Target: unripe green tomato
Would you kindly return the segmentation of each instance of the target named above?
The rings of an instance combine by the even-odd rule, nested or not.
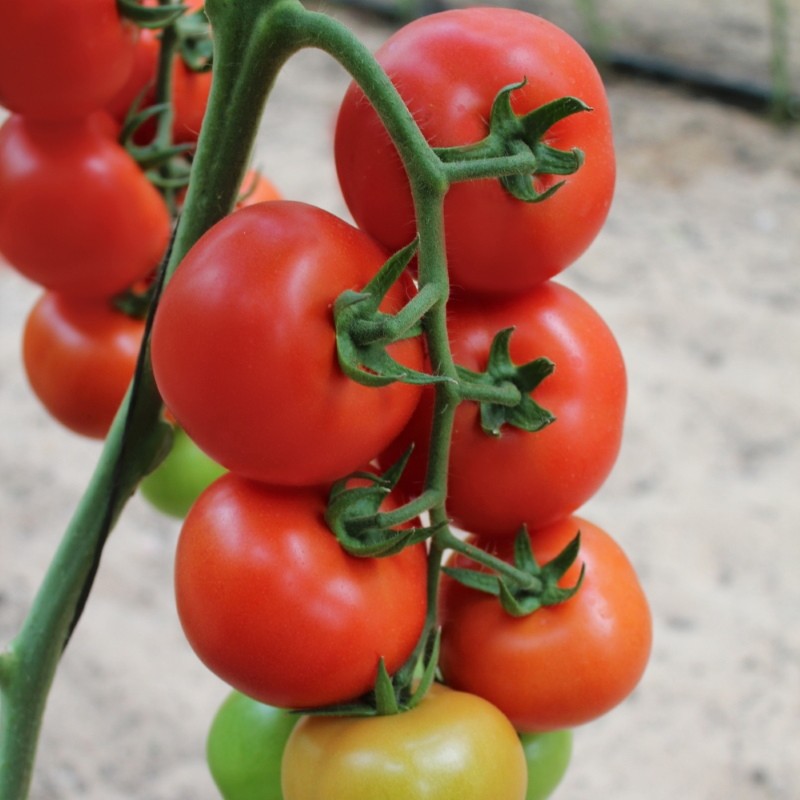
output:
[[[258,702],[234,690],[221,705],[212,722],[207,739],[207,760],[212,777],[224,800],[283,800],[281,788],[281,761],[285,744],[298,719],[296,715]]]
[[[528,765],[528,785],[525,800],[544,800],[549,797],[561,781],[569,765],[572,752],[572,730],[561,730],[542,733],[519,734]]]
[[[143,497],[161,512],[182,519],[187,513],[196,498],[206,487],[223,474],[226,470],[201,451],[185,432],[180,427],[175,427],[172,448],[162,463],[141,481],[140,488]]]

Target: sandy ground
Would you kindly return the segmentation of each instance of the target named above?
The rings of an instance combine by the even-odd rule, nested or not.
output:
[[[800,539],[796,531],[800,510],[800,157],[798,130],[782,131],[748,114],[644,83],[609,80],[619,153],[619,184],[609,223],[588,254],[562,277],[604,315],[625,351],[630,377],[630,403],[624,449],[609,482],[582,512],[618,537],[638,569],[653,606],[656,630],[653,658],[644,680],[630,700],[607,717],[577,731],[574,762],[556,797],[567,800],[603,797],[618,800],[796,800],[800,795]],[[134,497],[107,548],[93,596],[56,679],[43,730],[32,795],[37,800],[209,800],[216,796],[202,756],[208,721],[227,689],[196,661],[178,628],[171,592],[171,564],[177,526]],[[19,332],[38,291],[6,268],[0,269],[0,642],[16,630],[98,456],[99,445],[64,432],[44,414],[27,388],[19,358]],[[346,77],[326,59],[314,53],[297,56],[279,82],[258,149],[258,160],[288,195],[344,214],[330,159],[330,127]],[[382,25],[336,11],[353,22],[369,45],[378,45],[387,31]]]

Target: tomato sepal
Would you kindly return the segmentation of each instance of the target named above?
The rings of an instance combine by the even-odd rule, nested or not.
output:
[[[529,615],[541,608],[566,602],[578,592],[585,576],[585,565],[581,566],[580,575],[571,587],[562,587],[557,584],[574,563],[578,555],[580,547],[580,532],[550,561],[540,566],[533,554],[527,529],[523,526],[515,537],[513,565],[519,573],[518,577],[494,574],[467,568],[442,567],[443,572],[466,587],[492,595],[498,598],[504,610],[511,616],[520,617]]]
[[[543,191],[537,191],[532,178],[541,175],[571,175],[579,170],[586,158],[580,148],[561,150],[545,143],[544,137],[548,130],[561,120],[575,114],[593,109],[577,97],[565,96],[546,103],[522,115],[516,115],[511,104],[511,93],[526,86],[527,80],[504,86],[495,97],[490,113],[489,132],[481,141],[468,145],[433,149],[442,162],[450,167],[447,171],[451,182],[496,176],[504,189],[514,197],[527,203],[536,203],[548,199],[563,185],[563,181],[554,184]]]
[[[467,399],[473,399],[480,403],[481,428],[489,436],[498,437],[504,423],[528,432],[536,432],[556,421],[555,415],[537,403],[529,394],[556,370],[553,362],[542,356],[521,365],[515,365],[510,357],[509,344],[514,328],[508,327],[498,332],[492,341],[485,372],[478,373],[459,365],[457,370],[462,383],[462,395]],[[508,388],[508,399],[503,401],[477,391],[478,387]]]
[[[410,447],[400,459],[381,475],[366,471],[356,472],[334,483],[331,489],[325,515],[326,522],[341,545],[349,554],[359,557],[374,558],[394,555],[406,547],[420,543],[433,535],[440,526],[421,526],[398,528],[393,526],[413,520],[419,513],[414,505],[411,513],[407,513],[410,506],[402,506],[392,512],[382,514],[379,508],[397,484],[412,452]],[[355,478],[368,485],[348,486]]]
[[[438,301],[438,290],[431,286],[422,290],[395,315],[379,312],[380,304],[391,287],[397,282],[416,252],[418,240],[414,239],[411,243],[392,255],[361,291],[347,290],[339,295],[334,304],[334,314],[338,360],[342,371],[351,379],[366,386],[381,387],[397,381],[417,385],[426,385],[451,379],[410,369],[396,361],[387,351],[388,345],[421,334],[420,319]]]

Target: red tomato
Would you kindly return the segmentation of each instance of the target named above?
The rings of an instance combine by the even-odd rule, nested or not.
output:
[[[448,326],[452,351],[456,362],[476,371],[484,370],[494,333],[515,325],[510,341],[511,359],[518,365],[544,355],[555,363],[555,371],[531,393],[535,401],[556,415],[556,421],[534,434],[504,424],[498,437],[489,436],[481,430],[478,404],[464,401],[457,410],[451,446],[447,507],[456,524],[468,531],[494,536],[513,537],[523,522],[534,529],[572,513],[599,489],[616,461],[622,439],[627,383],[623,359],[614,336],[597,312],[572,290],[551,281],[519,297],[487,302],[466,300],[449,304]],[[408,427],[383,459],[388,464],[413,441],[417,443],[403,483],[412,494],[421,489],[427,455],[427,441],[432,415],[432,395],[427,391]]]
[[[71,299],[52,293],[45,293],[37,302],[28,316],[23,335],[23,362],[32,389],[51,415],[71,430],[87,437],[104,438],[132,379],[143,334],[144,322],[127,316],[104,303]]]
[[[574,586],[582,563],[586,570],[583,582],[574,596],[560,605],[544,607],[525,617],[512,617],[504,611],[496,597],[467,588],[445,575],[441,584],[439,613],[442,630],[440,666],[447,685],[485,697],[506,714],[517,730],[527,732],[556,730],[585,723],[609,711],[631,693],[643,674],[651,650],[652,626],[648,604],[635,572],[623,551],[606,532],[583,519],[570,517],[530,534],[532,548],[539,565],[553,559],[580,530],[582,536],[578,560],[566,573],[559,585]],[[513,542],[473,539],[473,543],[511,562]],[[475,563],[461,556],[451,560],[452,566],[475,568]]]
[[[12,111],[40,119],[55,120],[79,117],[99,108],[123,85],[132,67],[138,28],[122,19],[115,0],[3,0],[0,30],[0,104]]]
[[[48,289],[84,297],[107,297],[120,292],[147,275],[159,264],[170,234],[170,217],[163,199],[124,149],[110,139],[94,115],[81,120],[61,123],[38,122],[12,115],[0,129],[0,251],[19,272]]]
[[[426,553],[424,545],[411,546],[396,555],[377,559],[348,556],[324,522],[327,492],[316,488],[284,488],[265,485],[228,474],[211,485],[196,501],[185,520],[178,543],[175,570],[177,608],[184,631],[196,654],[212,671],[239,691],[272,706],[300,708],[345,701],[373,688],[380,656],[391,674],[410,656],[420,635],[426,612]]]
[[[397,435],[412,414],[419,397],[419,388],[397,383],[379,388],[365,387],[346,377],[338,366],[331,305],[343,290],[363,288],[383,262],[385,255],[369,237],[329,213],[301,203],[275,200],[236,210],[206,233],[189,252],[164,292],[152,330],[152,359],[159,390],[178,422],[201,449],[226,468],[255,479],[289,486],[331,482],[370,461]],[[412,338],[392,347],[397,360],[416,370],[423,366],[422,341]],[[385,304],[385,311],[398,310],[410,285],[392,287]]]
[[[610,116],[602,82],[590,58],[569,35],[545,20],[521,10],[498,8],[464,8],[421,17],[396,32],[375,54],[432,146],[443,147],[471,144],[487,136],[491,105],[500,88],[528,79],[525,87],[512,93],[512,107],[520,115],[562,96],[577,96],[595,110],[574,115],[557,123],[544,135],[545,142],[560,149],[581,148],[587,159],[575,175],[537,178],[536,183],[540,191],[563,179],[566,183],[548,200],[532,204],[515,199],[494,179],[453,185],[444,201],[448,261],[454,287],[486,294],[513,293],[531,288],[573,263],[591,243],[605,221],[613,192],[615,168]],[[337,123],[335,149],[338,174],[346,202],[358,225],[392,251],[413,240],[415,228],[412,200],[403,167],[377,115],[354,84],[345,95]]]

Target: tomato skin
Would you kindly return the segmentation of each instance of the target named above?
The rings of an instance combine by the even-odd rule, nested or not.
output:
[[[287,708],[303,708],[346,701],[373,688],[380,655],[391,674],[411,655],[421,632],[426,608],[426,554],[424,545],[413,546],[396,555],[374,560],[347,555],[324,522],[326,492],[318,488],[278,488],[229,474],[219,479],[198,498],[184,521],[177,548],[175,578],[178,613],[186,635],[198,656],[212,671],[235,688],[266,704]]]
[[[569,35],[545,20],[521,10],[499,8],[462,8],[425,16],[401,28],[375,53],[431,145],[443,147],[475,143],[487,135],[491,105],[499,89],[527,78],[527,86],[512,93],[512,106],[519,115],[562,96],[577,96],[594,109],[559,121],[544,137],[546,142],[560,149],[581,148],[586,156],[584,165],[573,175],[541,178],[539,191],[563,179],[565,184],[550,198],[540,203],[525,203],[510,196],[495,179],[453,184],[444,202],[448,264],[454,289],[490,295],[523,292],[552,277],[574,262],[591,244],[608,215],[615,181],[615,163],[610,116],[604,88],[591,59]],[[337,171],[344,197],[357,224],[393,251],[412,240],[415,230],[412,200],[402,164],[375,112],[355,85],[350,85],[339,112],[335,143]]]
[[[509,343],[512,358],[518,365],[544,355],[555,363],[555,370],[531,393],[534,399],[557,416],[555,422],[534,434],[504,425],[499,437],[488,436],[481,428],[478,404],[465,402],[457,408],[452,438],[448,482],[448,512],[458,526],[468,531],[494,537],[513,537],[524,522],[533,530],[574,512],[598,490],[614,466],[621,445],[628,383],[623,358],[613,333],[594,309],[575,292],[551,280],[540,287],[517,297],[488,302],[466,299],[448,304],[448,328],[452,352],[456,362],[478,372],[484,370],[493,336],[505,327],[516,326]],[[421,490],[427,456],[427,438],[432,415],[433,395],[426,392],[410,424],[381,460],[389,463],[413,441],[417,444],[404,482],[412,494]]]
[[[573,734],[570,729],[540,733],[522,734],[520,736],[528,767],[528,784],[525,800],[545,800],[550,797],[565,775],[571,759]]]
[[[44,293],[28,315],[23,334],[23,362],[31,388],[50,414],[69,429],[83,436],[101,439],[105,437],[133,376],[144,329],[143,321],[131,318],[103,303],[73,300],[53,293]]]
[[[229,694],[216,713],[208,734],[206,751],[209,768],[215,783],[224,800],[284,800],[281,788],[281,760],[286,743],[299,717],[286,711],[262,704],[234,690]]]
[[[45,288],[77,296],[97,298],[108,297],[122,291],[149,274],[159,264],[170,234],[170,217],[164,201],[133,160],[120,146],[111,140],[94,115],[75,122],[40,123],[12,115],[0,129],[0,250],[16,270]]]
[[[101,107],[125,81],[132,67],[137,27],[121,18],[115,0],[7,0],[3,4],[0,32],[0,104],[14,112],[45,120],[58,120],[80,117]]]
[[[439,615],[442,631],[440,667],[447,685],[485,697],[507,715],[518,732],[538,732],[569,728],[591,721],[612,709],[632,692],[644,672],[651,648],[652,626],[648,604],[633,567],[618,544],[601,529],[582,518],[570,517],[531,533],[530,539],[537,562],[543,564],[557,556],[580,529],[581,545],[577,562],[567,572],[559,585],[573,586],[583,563],[587,569],[581,587],[573,597],[562,604],[541,608],[528,616],[515,618],[505,613],[496,597],[467,588],[445,575],[442,582],[439,600]],[[483,540],[472,542],[510,562],[514,544],[509,540]],[[450,565],[474,569],[474,563],[459,556]]]
[[[193,503],[202,491],[226,471],[211,459],[196,446],[182,429],[175,427],[173,433],[173,443],[170,451],[164,460],[154,471],[143,478],[139,488],[143,497],[158,510],[168,515],[181,519],[185,517]]]
[[[397,715],[365,718],[341,717],[303,717],[293,732],[284,752],[282,779],[285,800],[400,800],[486,800],[491,797],[506,800],[524,800],[527,768],[519,740],[507,719],[494,707],[477,697],[435,685],[417,708]]]
[[[331,305],[344,289],[361,289],[384,262],[385,255],[366,235],[325,211],[300,203],[276,200],[238,209],[207,232],[190,251],[167,286],[155,318],[152,339],[153,367],[160,392],[179,423],[202,449],[226,468],[257,480],[284,485],[326,484],[369,462],[399,433],[417,405],[420,389],[398,383],[379,388],[363,386],[346,377],[338,365]],[[396,359],[412,368],[422,368],[423,348],[418,338],[391,346]],[[394,285],[382,309],[397,311],[411,285]]]

